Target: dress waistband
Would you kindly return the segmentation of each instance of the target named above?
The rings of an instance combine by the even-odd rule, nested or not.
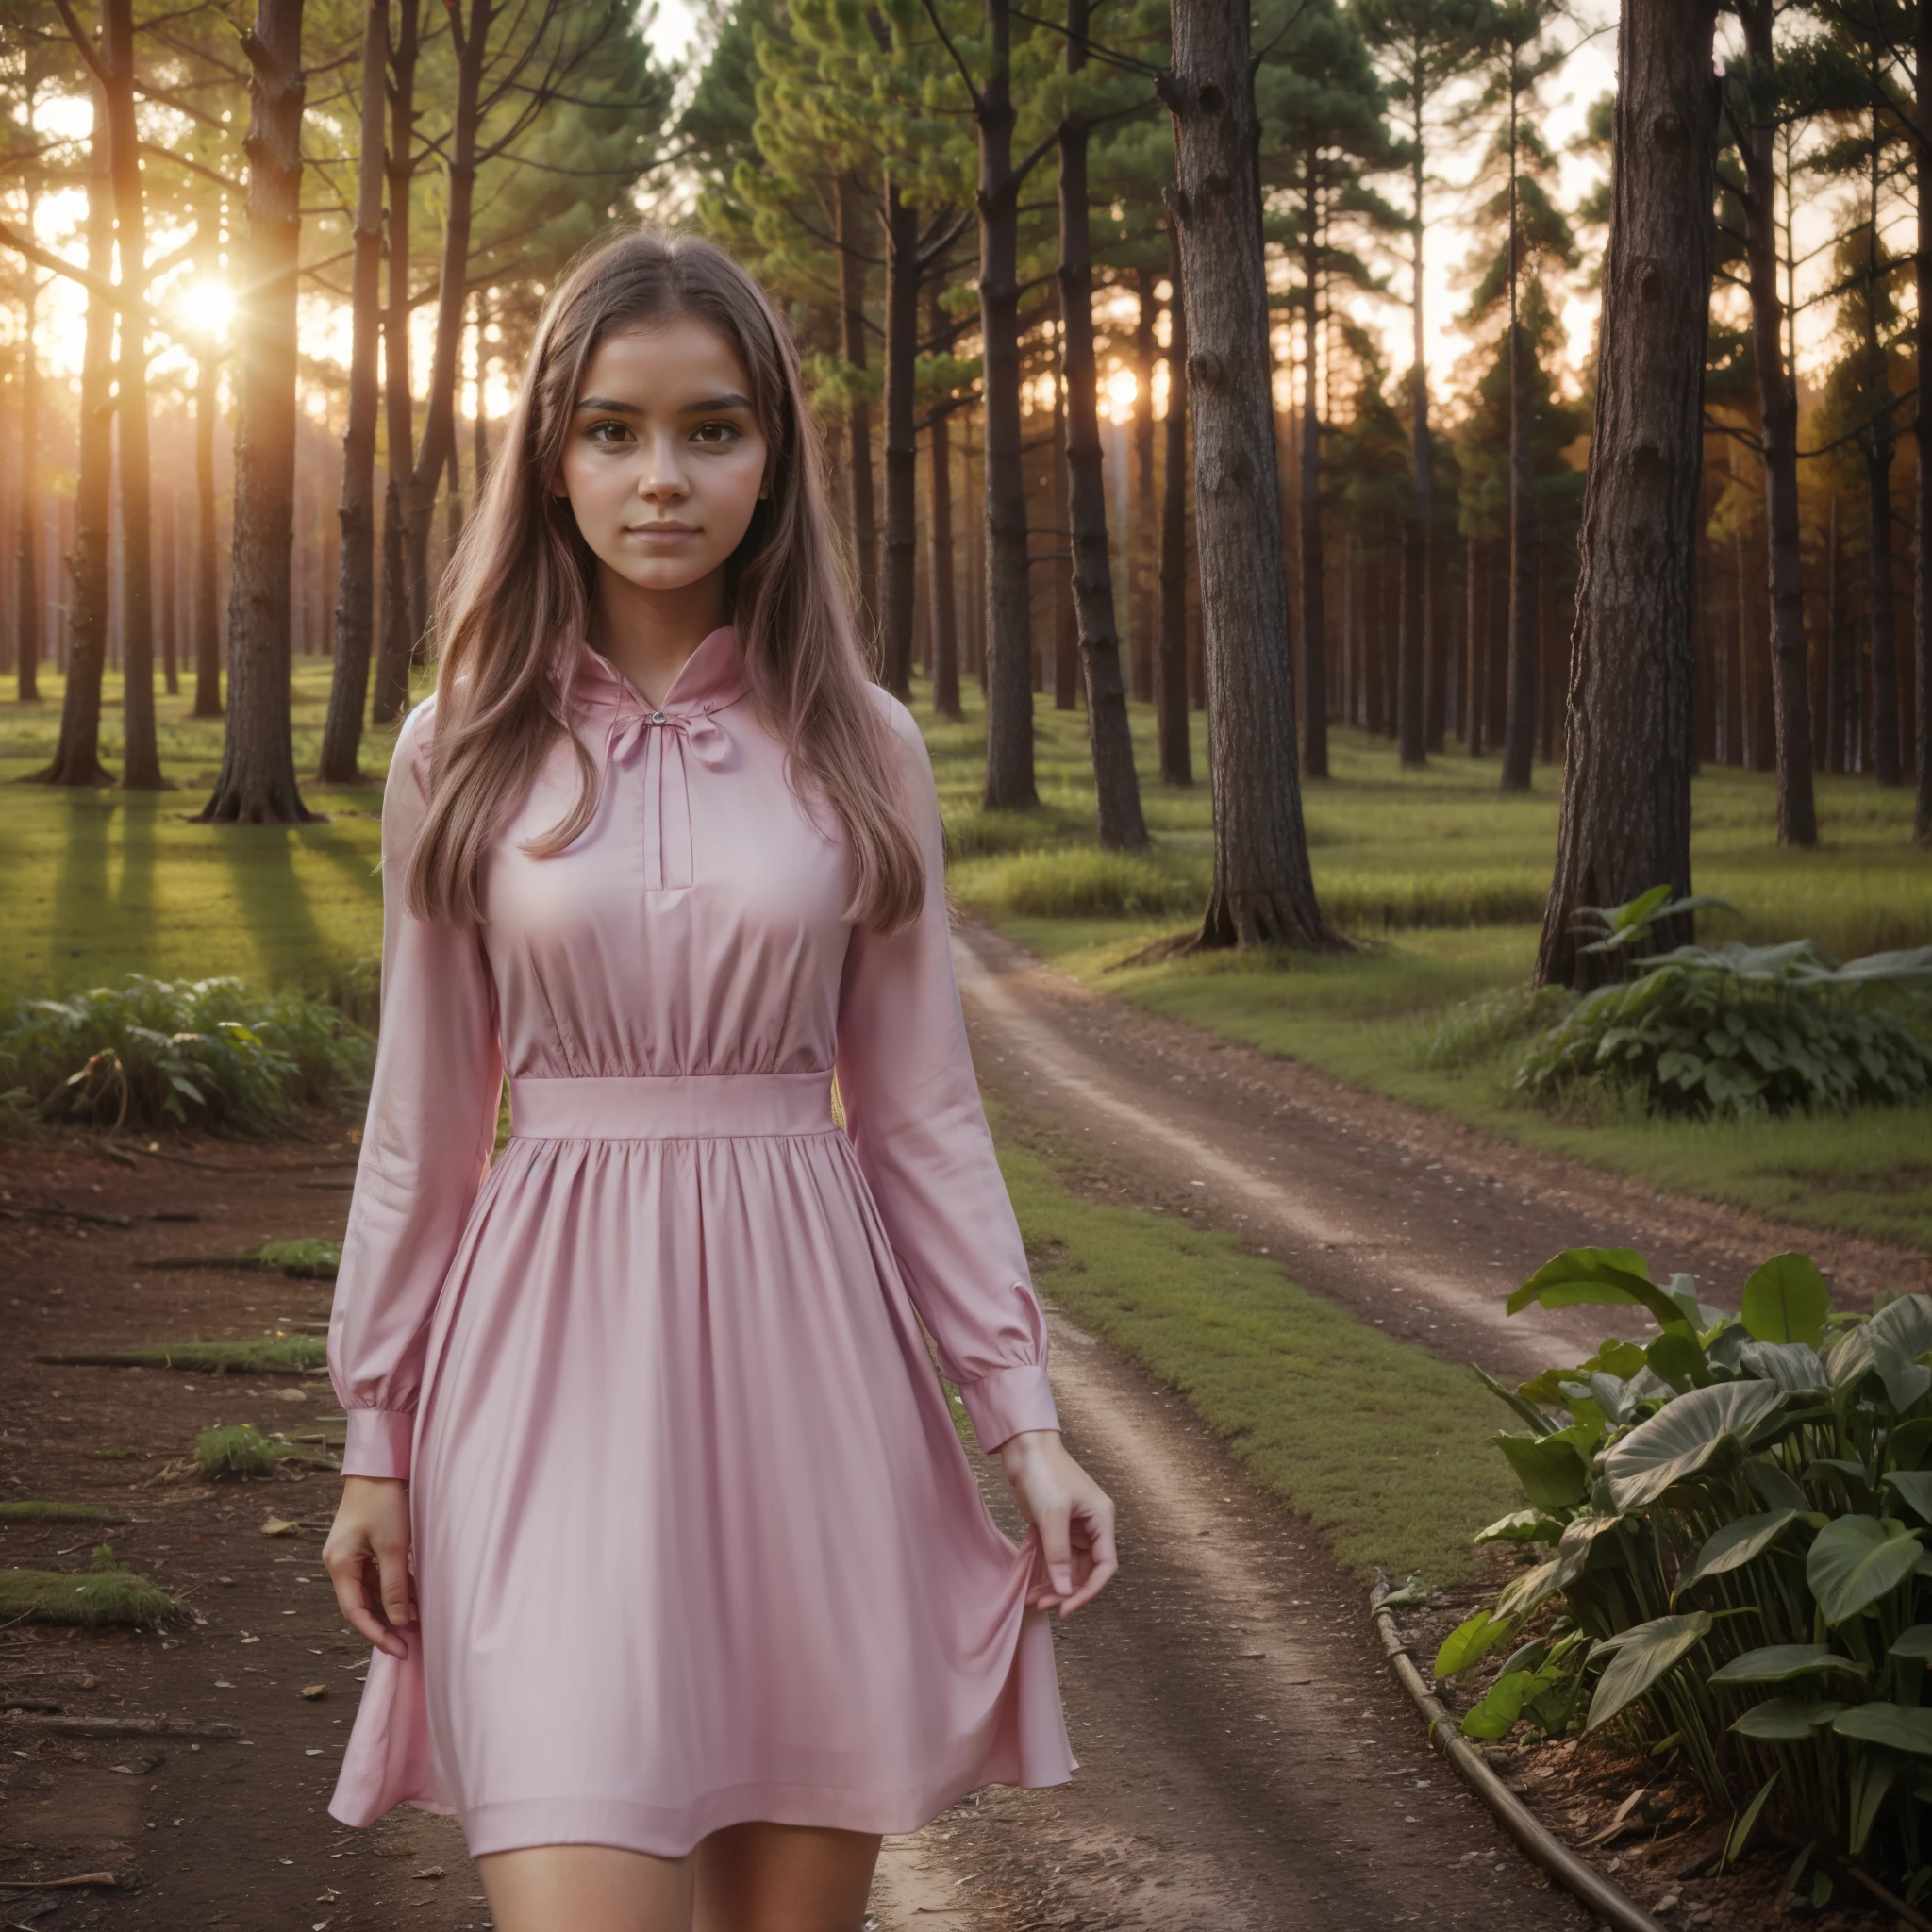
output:
[[[792,1074],[757,1073],[648,1076],[511,1078],[510,1100],[513,1137],[541,1139],[692,1139],[808,1135],[834,1130],[830,1072],[819,1070]]]

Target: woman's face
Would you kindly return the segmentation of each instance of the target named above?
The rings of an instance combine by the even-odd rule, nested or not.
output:
[[[678,315],[658,325],[609,336],[598,346],[587,367],[568,433],[556,492],[568,498],[582,536],[605,567],[640,590],[667,591],[685,588],[722,569],[745,534],[764,485],[768,445],[752,408],[752,384],[737,351],[714,327],[691,315]]]

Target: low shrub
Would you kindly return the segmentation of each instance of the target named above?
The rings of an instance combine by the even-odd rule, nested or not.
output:
[[[263,1436],[250,1424],[218,1426],[198,1432],[195,1442],[195,1457],[205,1474],[211,1477],[225,1476],[252,1477],[273,1474],[280,1459],[299,1453],[295,1444]]]
[[[1634,979],[1599,988],[1530,1045],[1515,1073],[1512,1086],[1534,1100],[1557,1099],[1578,1083],[1608,1075],[1641,1084],[1657,1111],[1754,1117],[1803,1108],[1907,1101],[1932,1091],[1932,1041],[1906,1014],[1878,1004],[1885,991],[1932,977],[1932,949],[1871,956],[1840,967],[1808,940],[1777,946],[1685,946],[1636,962]]]
[[[1548,879],[1528,870],[1503,872],[1459,872],[1452,869],[1422,874],[1340,873],[1324,870],[1316,881],[1321,907],[1330,924],[1346,931],[1366,932],[1535,924],[1541,920],[1548,892]]]
[[[114,1557],[110,1544],[96,1545],[87,1573],[65,1573],[21,1569],[0,1569],[0,1620],[90,1625],[125,1624],[157,1626],[187,1621],[192,1614],[187,1607]]]
[[[1494,1439],[1520,1483],[1526,1506],[1492,1524],[1477,1540],[1519,1544],[1530,1565],[1441,1644],[1436,1675],[1457,1678],[1501,1652],[1504,1667],[1461,1722],[1466,1734],[1492,1740],[1525,1723],[1551,1736],[1614,1725],[1654,1755],[1676,1752],[1711,1804],[1737,1821],[1724,1855],[1734,1860],[1761,1823],[1807,1846],[1815,1861],[1867,1860],[1905,1870],[1907,1899],[1932,1891],[1932,1840],[1924,1814],[1932,1725],[1924,1690],[1932,1630],[1932,1297],[1891,1298],[1869,1319],[1833,1309],[1823,1276],[1804,1256],[1779,1255],[1750,1275],[1737,1318],[1701,1304],[1688,1275],[1657,1284],[1641,1254],[1581,1248],[1556,1257],[1511,1294],[1507,1309],[1611,1304],[1646,1311],[1656,1333],[1607,1341],[1585,1362],[1549,1369],[1513,1391],[1491,1381],[1520,1426]]]
[[[95,989],[62,999],[16,999],[0,1005],[0,1096],[15,1114],[148,1133],[175,1124],[254,1136],[268,1133],[301,1108],[349,1105],[365,1091],[374,1053],[372,1038],[334,1007],[299,991],[259,993],[234,977],[169,982],[131,974],[124,987]]]
[[[140,1346],[122,1350],[47,1353],[36,1357],[36,1360],[64,1364],[162,1368],[200,1374],[254,1374],[310,1373],[325,1366],[326,1341],[322,1336],[299,1335],[228,1341],[193,1341]]]

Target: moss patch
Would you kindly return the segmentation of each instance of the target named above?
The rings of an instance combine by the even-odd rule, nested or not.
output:
[[[0,1568],[0,1620],[84,1625],[157,1625],[187,1620],[191,1614],[186,1606],[113,1557],[110,1545],[96,1545],[91,1569],[84,1574]]]

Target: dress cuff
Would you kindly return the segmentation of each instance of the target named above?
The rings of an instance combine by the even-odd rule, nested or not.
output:
[[[996,1371],[974,1382],[958,1384],[959,1393],[974,1426],[975,1437],[983,1453],[991,1454],[1007,1439],[1024,1430],[1059,1430],[1060,1424],[1045,1368],[1040,1365],[1019,1365]]]
[[[346,1409],[347,1423],[341,1472],[344,1475],[408,1479],[410,1474],[416,1413],[358,1407]]]

